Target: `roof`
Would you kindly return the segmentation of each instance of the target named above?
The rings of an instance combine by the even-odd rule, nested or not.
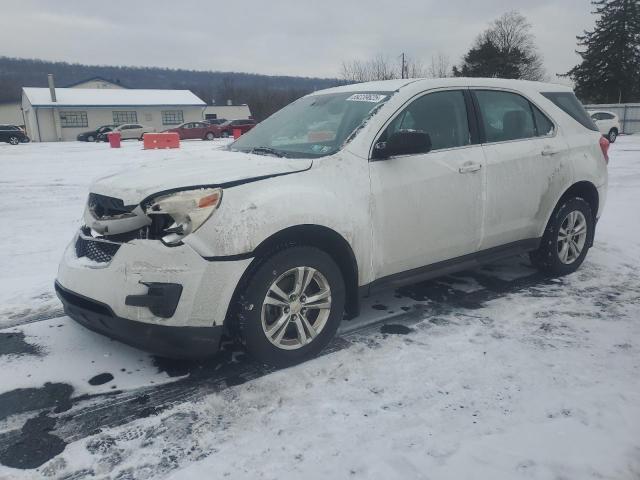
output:
[[[146,106],[206,106],[205,102],[188,90],[162,90],[140,89],[91,89],[55,88],[57,102],[52,102],[48,88],[24,87],[23,94],[33,106],[90,107],[100,107],[125,106],[129,107]]]
[[[74,87],[81,84],[86,83],[93,81],[100,81],[105,82],[124,88],[129,88],[116,81],[110,80],[103,77],[98,76],[94,76],[83,80],[71,83],[66,86],[68,88]]]
[[[399,90],[410,85],[418,87],[424,90],[435,88],[452,87],[492,87],[520,89],[528,89],[538,91],[571,91],[571,89],[565,85],[550,83],[521,80],[492,78],[448,77],[450,78],[435,78],[401,79],[369,82],[345,85],[315,92],[311,95],[316,94],[365,91],[372,92],[390,92]]]

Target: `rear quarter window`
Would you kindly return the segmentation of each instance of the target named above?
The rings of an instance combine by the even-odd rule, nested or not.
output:
[[[572,92],[542,92],[541,94],[583,126],[594,131],[598,131],[598,128],[593,121],[580,102]]]

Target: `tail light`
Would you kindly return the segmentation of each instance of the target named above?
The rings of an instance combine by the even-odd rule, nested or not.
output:
[[[600,147],[604,157],[606,163],[608,164],[609,160],[608,151],[610,144],[609,140],[607,139],[603,136],[601,136],[599,142]]]

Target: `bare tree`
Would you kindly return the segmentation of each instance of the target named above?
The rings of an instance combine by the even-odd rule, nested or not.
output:
[[[427,76],[434,78],[443,78],[451,76],[451,65],[449,57],[440,52],[435,55],[431,57],[431,62],[427,71]]]
[[[386,80],[400,78],[404,77],[409,78],[419,78],[428,76],[428,72],[421,61],[404,56],[404,66],[400,59],[397,64],[386,56],[379,54],[374,57],[366,61],[356,60],[343,61],[341,68],[340,77],[347,82],[362,82],[378,80]]]
[[[392,65],[388,58],[380,54],[367,61],[356,60],[343,61],[340,75],[342,79],[348,82],[363,82],[377,80],[387,80],[399,77],[399,73]]]
[[[454,67],[454,75],[517,78],[531,80],[543,80],[547,77],[543,67],[542,59],[535,44],[535,39],[531,31],[531,25],[523,15],[516,11],[509,11],[494,21],[483,33],[478,36],[473,46],[465,56],[460,68]]]

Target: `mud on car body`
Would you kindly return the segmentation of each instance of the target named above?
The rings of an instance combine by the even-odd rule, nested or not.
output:
[[[200,158],[165,160],[97,180],[91,187],[82,227],[64,253],[55,285],[69,315],[87,327],[136,346],[172,357],[199,357],[216,353],[223,329],[236,337],[260,360],[277,365],[293,364],[315,355],[331,340],[344,316],[357,316],[360,296],[379,289],[422,280],[504,256],[530,251],[533,264],[550,273],[568,274],[580,266],[591,244],[606,195],[606,143],[570,89],[552,84],[504,80],[459,78],[431,80],[396,80],[338,87],[303,97],[256,126],[224,150],[213,151]]]

